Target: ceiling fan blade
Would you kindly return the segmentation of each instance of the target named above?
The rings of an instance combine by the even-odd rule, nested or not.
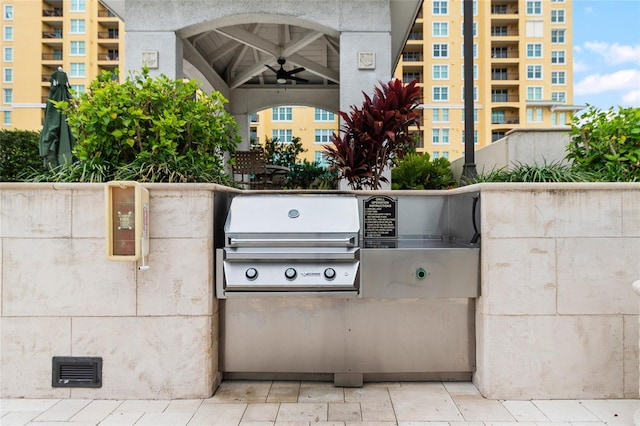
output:
[[[291,75],[291,74],[295,74],[299,72],[305,71],[305,68],[301,67],[300,67],[286,72]]]
[[[309,80],[302,78],[294,76],[289,76],[288,78],[291,80],[301,82],[305,82],[303,83],[309,82]]]
[[[265,66],[275,73],[279,72],[277,71],[279,70],[277,70],[271,66],[267,64],[265,64]]]

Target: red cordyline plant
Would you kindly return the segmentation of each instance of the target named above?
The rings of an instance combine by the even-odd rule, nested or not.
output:
[[[382,183],[388,183],[388,179],[382,175],[384,169],[393,166],[396,160],[402,158],[407,150],[414,145],[413,137],[409,132],[409,126],[419,126],[419,114],[414,110],[419,106],[420,90],[415,80],[405,85],[400,79],[393,79],[388,83],[382,83],[374,89],[373,99],[363,92],[365,100],[360,109],[352,105],[350,115],[342,111],[338,112],[343,121],[340,127],[340,135],[333,134],[331,140],[334,146],[325,146],[325,152],[330,165],[339,171],[339,176],[346,179],[352,189],[380,189]]]

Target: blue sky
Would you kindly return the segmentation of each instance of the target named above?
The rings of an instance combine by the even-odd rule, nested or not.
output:
[[[574,83],[574,104],[579,105],[589,104],[601,109],[624,107],[640,107],[640,0],[573,0]]]

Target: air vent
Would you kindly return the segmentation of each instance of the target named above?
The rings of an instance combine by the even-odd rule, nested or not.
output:
[[[98,388],[102,386],[102,357],[53,357],[52,362],[52,387],[75,387]]]

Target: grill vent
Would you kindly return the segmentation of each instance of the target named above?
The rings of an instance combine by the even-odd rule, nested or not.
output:
[[[53,357],[52,382],[52,387],[77,387],[98,388],[102,386],[102,357]]]

